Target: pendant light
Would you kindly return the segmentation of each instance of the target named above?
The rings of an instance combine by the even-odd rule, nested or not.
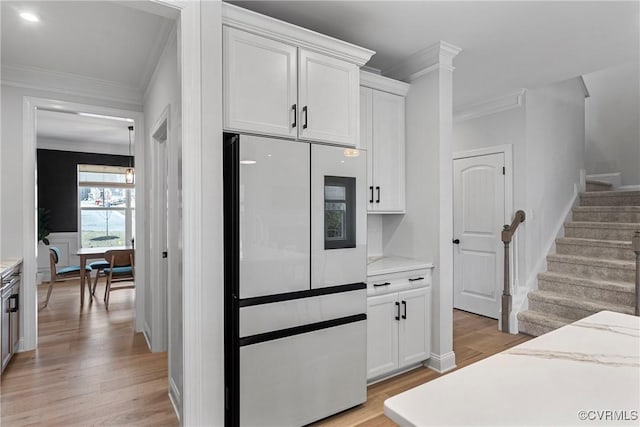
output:
[[[133,125],[129,126],[128,125],[129,137],[129,167],[125,172],[125,182],[128,184],[133,184],[135,179],[135,172],[133,166],[132,168],[132,163],[131,156],[132,158],[131,147],[132,142],[131,139],[131,134],[134,130],[134,126]]]

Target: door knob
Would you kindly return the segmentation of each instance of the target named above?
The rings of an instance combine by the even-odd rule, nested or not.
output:
[[[453,244],[460,244],[460,240],[458,239],[454,239],[453,242]]]

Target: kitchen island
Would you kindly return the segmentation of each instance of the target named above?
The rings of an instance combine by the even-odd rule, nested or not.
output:
[[[578,321],[386,400],[384,406],[384,414],[402,426],[451,425],[546,425],[550,426],[579,425],[638,425],[640,420],[640,317],[604,311]]]
[[[1,278],[0,295],[0,371],[4,371],[14,353],[16,353],[19,347],[19,341],[20,321],[19,317],[21,284],[21,270],[22,260],[18,258],[4,259],[0,261],[0,274]]]

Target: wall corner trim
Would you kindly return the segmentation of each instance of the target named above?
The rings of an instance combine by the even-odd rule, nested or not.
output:
[[[454,70],[452,63],[454,58],[463,50],[452,44],[440,40],[439,42],[413,54],[388,70],[386,70],[383,74],[394,79],[410,82],[430,72],[441,68],[450,71]]]
[[[526,89],[520,89],[520,90],[495,98],[485,101],[466,105],[454,111],[454,123],[460,122],[485,116],[523,106],[525,101]]]

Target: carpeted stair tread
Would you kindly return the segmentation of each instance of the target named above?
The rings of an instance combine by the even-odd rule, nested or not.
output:
[[[576,245],[592,246],[596,246],[612,248],[620,248],[632,250],[632,245],[630,241],[622,241],[610,240],[598,239],[576,238],[563,237],[556,239],[557,243],[571,244]]]
[[[640,230],[640,223],[630,223],[608,222],[600,222],[578,221],[573,221],[565,223],[565,228],[586,228],[611,229],[632,230],[630,231]]]
[[[573,208],[573,211],[584,212],[614,212],[612,213],[619,212],[634,212],[640,213],[640,206],[578,206]]]
[[[545,280],[553,282],[561,282],[568,283],[580,286],[606,289],[618,292],[633,294],[635,293],[635,284],[626,282],[611,281],[595,279],[582,278],[566,274],[551,272],[538,273],[538,280]]]
[[[614,190],[610,191],[606,191],[584,192],[580,193],[581,196],[590,197],[611,197],[624,196],[631,197],[640,196],[640,191],[636,190],[627,191],[623,190]]]
[[[557,329],[573,322],[572,320],[553,316],[529,310],[518,312],[517,319],[518,317],[518,327],[521,332],[536,336],[538,336],[550,331]]]
[[[550,261],[560,262],[576,264],[602,267],[615,268],[635,271],[635,262],[631,261],[627,261],[610,259],[606,259],[568,255],[558,254],[552,254],[547,256],[547,260]]]
[[[595,313],[605,310],[629,314],[633,314],[635,308],[629,306],[614,304],[586,299],[571,297],[548,291],[534,290],[529,293],[529,298],[528,299],[558,306],[573,308]]]

